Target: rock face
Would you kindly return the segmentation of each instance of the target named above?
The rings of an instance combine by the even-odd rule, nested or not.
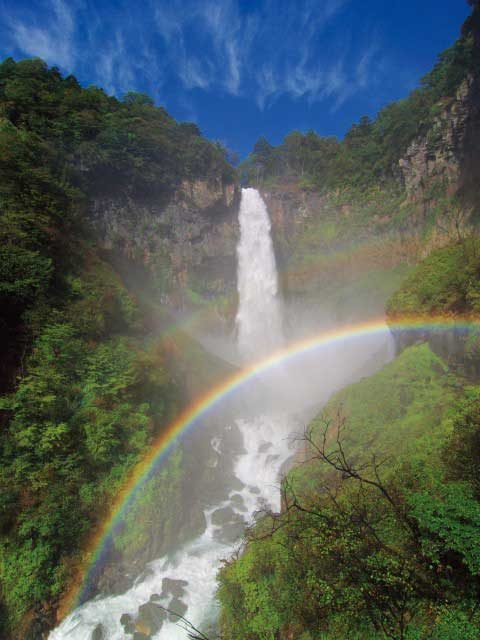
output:
[[[438,181],[448,184],[450,193],[455,193],[457,190],[475,183],[479,175],[478,164],[475,160],[480,139],[480,82],[478,78],[468,77],[460,86],[454,98],[448,101],[435,119],[433,125],[425,136],[416,139],[410,144],[404,157],[398,162],[408,195],[416,198],[425,197],[425,193],[432,183]]]
[[[205,293],[218,294],[230,287],[235,277],[235,250],[237,234],[237,210],[239,198],[239,190],[236,184],[225,184],[220,179],[210,182],[200,181],[184,182],[167,202],[135,199],[119,190],[115,195],[93,200],[90,214],[98,240],[103,248],[134,263],[143,265],[150,273],[165,302],[170,301],[181,308],[186,302],[185,292],[189,289],[196,290],[195,280],[210,288]]]
[[[479,349],[480,345],[479,338],[475,331],[471,329],[460,331],[455,329],[445,330],[426,329],[422,331],[415,330],[409,331],[399,331],[392,329],[395,346],[395,351],[397,355],[409,347],[424,342],[428,343],[432,351],[442,358],[452,370],[456,370],[470,381],[477,383],[480,378],[480,370]]]
[[[455,240],[459,231],[470,223],[472,213],[478,208],[480,184],[480,77],[469,76],[460,85],[454,97],[439,101],[435,106],[437,114],[425,132],[411,142],[396,171],[396,183],[379,184],[379,190],[366,190],[360,195],[353,190],[339,189],[321,194],[301,188],[299,177],[286,177],[274,186],[262,188],[262,195],[267,204],[272,222],[272,233],[284,292],[302,294],[313,287],[322,288],[323,299],[332,283],[341,286],[374,269],[386,271],[413,264],[431,250]],[[427,244],[423,235],[427,225],[431,223],[430,212],[438,218],[438,225],[429,234]],[[448,196],[461,196],[445,205]]]
[[[271,189],[261,189],[261,194],[267,205],[272,225],[272,234],[278,259],[281,263],[286,260],[298,234],[302,232],[306,220],[320,214],[322,209],[325,205],[325,198],[318,193],[302,190],[299,185],[298,177],[291,177],[283,180],[281,184]]]

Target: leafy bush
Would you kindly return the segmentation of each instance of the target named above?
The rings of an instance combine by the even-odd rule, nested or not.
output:
[[[480,243],[477,239],[473,238],[462,242],[434,251],[418,265],[388,303],[387,310],[390,316],[409,314],[430,316],[446,314],[467,315],[478,313],[480,309],[480,283],[477,275],[480,267]]]

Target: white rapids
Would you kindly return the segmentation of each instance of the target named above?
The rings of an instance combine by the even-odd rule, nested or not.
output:
[[[79,607],[50,634],[50,640],[90,640],[97,625],[101,624],[106,638],[110,640],[123,640],[127,637],[119,619],[126,613],[135,618],[139,607],[149,601],[150,597],[161,592],[163,578],[186,581],[185,593],[182,600],[188,607],[185,617],[197,627],[216,621],[217,607],[215,600],[216,576],[222,560],[230,557],[234,548],[231,543],[222,541],[218,536],[222,527],[212,523],[212,514],[218,510],[230,507],[239,520],[249,521],[255,512],[262,508],[279,509],[278,476],[281,464],[292,454],[288,444],[288,432],[286,423],[281,419],[263,416],[247,422],[238,419],[238,425],[244,437],[245,452],[235,460],[235,474],[245,485],[242,489],[231,491],[228,499],[205,511],[207,527],[203,534],[177,552],[173,557],[156,560],[149,565],[150,572],[123,595],[93,599]],[[181,623],[166,621],[154,638],[161,640],[186,640],[187,634]],[[172,598],[167,596],[160,603],[168,608]]]

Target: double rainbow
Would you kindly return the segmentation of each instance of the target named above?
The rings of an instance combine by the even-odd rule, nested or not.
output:
[[[419,332],[421,337],[428,331],[440,331],[451,330],[466,332],[480,328],[480,321],[473,319],[457,320],[447,317],[438,317],[432,320],[414,319],[398,320],[387,326],[384,319],[370,321],[330,331],[298,341],[235,373],[199,398],[184,410],[180,414],[157,438],[152,444],[147,454],[137,465],[113,502],[107,516],[90,541],[80,573],[80,580],[75,583],[62,608],[63,614],[83,601],[93,572],[101,563],[111,538],[137,494],[167,456],[176,440],[191,429],[210,411],[231,395],[254,379],[284,363],[325,347],[380,334],[386,335],[390,332]]]

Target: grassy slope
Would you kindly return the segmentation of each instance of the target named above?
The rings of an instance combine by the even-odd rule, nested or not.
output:
[[[445,363],[429,349],[428,345],[422,344],[407,349],[378,373],[338,392],[326,406],[325,411],[328,416],[340,412],[346,420],[344,439],[350,456],[356,459],[362,459],[374,453],[381,458],[392,458],[392,473],[398,464],[417,461],[419,465],[438,465],[438,452],[450,430],[449,411],[455,400],[457,386],[454,378],[450,377]],[[321,429],[322,420],[318,417],[311,425],[314,431]]]
[[[397,315],[419,314],[424,315],[448,314],[456,316],[477,316],[480,309],[480,282],[478,277],[480,270],[480,241],[476,238],[467,238],[462,241],[433,252],[418,266],[406,280],[390,301],[387,308],[388,313],[393,318]]]

